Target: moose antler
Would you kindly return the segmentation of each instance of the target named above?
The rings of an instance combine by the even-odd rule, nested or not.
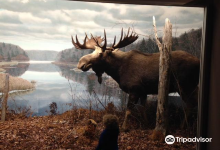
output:
[[[82,45],[78,40],[77,35],[76,36],[76,43],[74,40],[72,36],[72,42],[74,46],[78,49],[95,49],[95,45],[96,46],[100,47],[104,52],[107,48],[107,42],[106,33],[104,29],[104,38],[101,38],[101,36],[97,37],[94,37],[91,33],[91,38],[89,39],[87,35],[87,33],[85,37],[84,42]],[[136,34],[132,31],[130,35],[129,36],[130,28],[128,30],[127,35],[125,34],[124,38],[123,35],[123,29],[122,27],[121,33],[121,37],[118,43],[115,45],[116,40],[116,36],[115,36],[113,45],[112,46],[110,49],[112,49],[121,48],[126,46],[132,43],[136,40],[138,39],[138,35]],[[104,44],[102,46],[100,45],[104,40]]]
[[[113,49],[120,48],[124,47],[132,43],[136,40],[138,39],[138,35],[136,34],[132,31],[130,35],[129,36],[130,28],[129,28],[126,36],[126,33],[123,39],[123,29],[122,27],[121,33],[121,37],[118,43],[115,45],[116,40],[116,36],[115,35],[114,41],[112,47]]]
[[[95,39],[91,33],[92,40],[93,39],[96,43],[99,48],[100,47],[104,52],[106,50],[107,42],[106,33],[104,29],[104,40],[105,40],[103,45],[101,46],[99,42],[96,38]],[[103,39],[102,38],[102,40],[103,40]]]
[[[89,39],[87,35],[88,34],[84,34],[86,35],[84,41],[84,43],[82,44],[78,41],[77,34],[76,37],[76,43],[73,38],[72,36],[72,42],[75,47],[75,48],[80,49],[93,49],[94,51],[95,47],[95,46],[99,46],[102,42],[104,40],[100,37],[102,36],[97,37],[93,37],[93,36]]]

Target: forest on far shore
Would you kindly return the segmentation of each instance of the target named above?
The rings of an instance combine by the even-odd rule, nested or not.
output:
[[[178,37],[173,37],[172,49],[173,51],[178,50],[182,50],[186,51],[191,54],[197,57],[198,58],[200,58],[201,46],[202,30],[201,28],[199,29],[192,29],[188,32],[186,32],[182,34]],[[127,51],[135,49],[142,51],[140,52],[149,53],[154,53],[159,52],[158,46],[157,46],[154,35],[152,35],[148,37],[150,38],[143,38],[137,42],[131,44],[126,47],[120,50]],[[158,38],[160,39],[161,42],[162,40],[162,38]]]
[[[178,37],[173,37],[173,43],[172,48],[173,46],[173,51],[178,50],[182,50],[186,51],[191,54],[197,57],[198,58],[200,58],[201,46],[202,29],[201,28],[199,29],[192,29],[188,32],[186,32],[182,34]],[[136,50],[140,50],[141,52],[148,53],[154,53],[159,52],[158,46],[157,45],[155,41],[154,34],[142,39],[140,38],[144,36],[139,36],[139,40],[125,47],[120,49],[120,50],[125,51]],[[88,54],[92,52],[94,50],[86,50],[88,51],[79,50],[75,49],[74,45],[73,48],[63,50],[57,54],[56,61],[59,62],[73,63],[77,63],[82,56]],[[160,39],[162,42],[162,37]],[[111,46],[111,44],[107,45],[110,46]]]

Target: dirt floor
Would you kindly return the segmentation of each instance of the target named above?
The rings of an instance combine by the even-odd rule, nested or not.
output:
[[[99,112],[82,109],[74,109],[76,110],[69,111],[60,115],[54,115],[38,117],[25,117],[21,115],[16,115],[8,114],[8,119],[4,122],[0,122],[0,149],[8,150],[23,149],[21,150],[29,149],[33,150],[44,149],[52,149],[50,150],[59,149],[86,150],[94,150],[98,143],[99,136],[104,128],[102,121],[103,114],[109,113],[107,111]],[[124,132],[120,131],[120,134],[118,140],[118,145],[120,150],[149,150],[153,149],[164,150],[171,150],[178,149],[187,150],[196,149],[196,143],[175,143],[172,145],[168,145],[164,142],[164,138],[157,138],[157,135],[152,136],[153,129],[146,129],[140,128],[140,125],[131,120],[130,122],[132,126],[128,132]],[[88,128],[87,125],[89,118],[93,118],[97,123],[96,129],[93,134],[90,135],[85,133]],[[170,134],[175,135],[173,136],[187,137],[187,132],[180,130],[176,129],[174,130],[170,130]],[[120,130],[123,121],[124,113],[114,112],[119,117],[120,123]]]

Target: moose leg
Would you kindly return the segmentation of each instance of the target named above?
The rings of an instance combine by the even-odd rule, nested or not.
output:
[[[188,125],[193,123],[194,119],[193,120],[193,115],[196,115],[194,114],[194,110],[198,105],[198,86],[196,89],[192,90],[189,92],[184,92],[182,93],[182,97],[186,104],[185,116],[183,121],[181,125],[181,128],[184,128],[188,126]]]
[[[141,103],[141,104],[145,109],[146,107],[147,95],[142,96],[140,97]]]
[[[134,94],[129,94],[129,98],[126,111],[125,118],[125,119],[122,126],[122,130],[127,131],[128,129],[128,124],[127,126],[128,118],[130,115],[135,106],[136,103],[138,102],[139,96],[138,96]]]
[[[141,109],[141,114],[143,115],[141,115],[143,119],[144,124],[148,123],[147,122],[147,118],[146,109],[147,95],[143,95],[145,96],[141,96],[140,99],[142,108]]]

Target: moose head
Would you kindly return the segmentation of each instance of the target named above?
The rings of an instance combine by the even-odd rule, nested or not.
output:
[[[78,40],[77,35],[76,36],[76,43],[73,38],[72,36],[72,42],[75,47],[76,48],[82,50],[88,49],[92,49],[94,50],[93,53],[86,55],[81,58],[78,63],[77,68],[82,70],[83,71],[88,71],[91,67],[98,77],[98,80],[101,85],[102,79],[101,77],[104,72],[105,66],[105,60],[110,56],[112,52],[118,49],[126,46],[134,42],[139,37],[132,31],[130,34],[130,27],[128,30],[127,35],[126,33],[123,38],[123,34],[123,29],[122,27],[121,33],[121,37],[118,43],[116,44],[115,45],[116,40],[116,36],[115,35],[114,41],[111,47],[107,47],[107,42],[106,33],[104,29],[104,38],[101,38],[101,36],[97,37],[94,37],[91,33],[91,38],[89,39],[86,33],[85,37],[84,42],[82,45]],[[104,41],[104,42],[102,45],[101,43]]]

